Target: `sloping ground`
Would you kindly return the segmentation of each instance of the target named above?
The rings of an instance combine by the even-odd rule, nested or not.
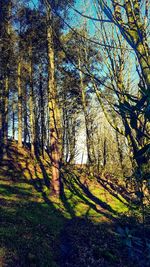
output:
[[[54,255],[52,255],[55,250],[54,244],[56,244],[57,236],[61,228],[62,223],[61,214],[55,210],[52,204],[50,205],[45,204],[43,200],[38,195],[33,188],[33,187],[23,182],[19,183],[12,184],[4,181],[1,185],[1,197],[0,201],[1,207],[1,225],[0,232],[1,244],[2,246],[0,252],[0,266],[16,267],[25,266],[56,266],[53,260]]]
[[[41,160],[40,156],[37,158],[33,158],[28,148],[23,148],[18,150],[16,142],[10,142],[8,143],[7,156],[7,160],[3,160],[0,165],[0,175],[7,177],[7,175],[11,177],[12,180],[18,179],[24,177],[29,180],[33,179],[42,178],[48,178],[50,175],[50,165],[48,155],[45,160]],[[44,174],[44,169],[46,169],[46,171]]]
[[[61,201],[50,196],[50,191],[46,185],[50,179],[50,165],[47,158],[45,161],[39,158],[35,160],[30,155],[28,149],[23,149],[18,152],[16,143],[12,143],[9,147],[7,160],[1,162],[0,173],[0,216],[1,220],[0,235],[1,244],[0,255],[0,266],[5,267],[26,267],[30,266],[45,267],[78,267],[82,266],[97,267],[110,267],[149,266],[148,260],[144,261],[148,252],[147,250],[141,250],[143,254],[137,252],[133,247],[129,248],[122,240],[128,243],[132,239],[127,237],[137,231],[135,222],[133,218],[129,218],[128,205],[128,201],[118,193],[115,196],[110,189],[102,187],[98,182],[91,180],[89,184],[83,177],[79,177],[79,171],[72,171],[66,168],[62,173],[62,177],[64,181],[64,188],[62,188]],[[133,227],[134,231],[128,230],[134,222]],[[123,232],[125,227],[124,224],[129,227]],[[128,252],[133,249],[133,255]]]

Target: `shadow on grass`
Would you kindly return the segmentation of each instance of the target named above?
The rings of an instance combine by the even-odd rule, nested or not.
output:
[[[46,194],[44,192],[44,184],[48,188],[50,188],[50,179],[45,167],[41,159],[37,154],[36,159],[36,163],[33,158],[33,171],[31,171],[31,163],[30,159],[27,154],[27,158],[23,158],[23,155],[14,147],[10,147],[8,150],[9,160],[8,164],[9,168],[8,172],[11,176],[13,181],[22,179],[26,179],[24,172],[26,172],[29,179],[29,183],[32,183],[37,191],[42,193],[44,200],[48,202],[48,198],[46,198]],[[102,214],[111,219],[118,215],[116,211],[112,209],[110,205],[100,199],[90,192],[89,188],[82,183],[81,182],[79,175],[77,176],[72,172],[65,170],[66,171],[61,173],[62,177],[61,178],[61,192],[60,196],[65,208],[70,213],[71,217],[75,216],[73,209],[70,205],[67,198],[64,188],[63,184],[64,182],[72,193],[72,195],[76,195],[86,204],[92,209],[93,209],[97,212]],[[114,197],[125,204],[115,191],[116,190],[110,190],[104,183],[100,185],[104,188]],[[14,154],[19,160],[19,157],[22,158],[22,162],[24,162],[24,168],[20,161],[14,160]],[[39,165],[44,179],[42,180],[37,170]]]
[[[37,153],[36,158],[37,160],[41,169],[45,183],[46,186],[49,187],[50,187],[50,180],[49,176],[46,171],[45,167],[39,155]]]
[[[67,219],[64,214],[54,206],[54,204],[49,200],[48,205],[44,202],[38,202],[43,200],[41,199],[37,199],[35,193],[35,199],[30,197],[31,186],[27,189],[22,189],[27,185],[22,183],[22,188],[19,188],[19,184],[6,186],[1,189],[3,193],[0,202],[1,206],[0,211],[1,215],[0,234],[1,241],[0,260],[2,267],[57,267],[105,267],[118,267],[122,266],[127,267],[131,267],[130,263],[131,259],[119,236],[115,233],[115,229],[118,227],[118,223],[99,223],[95,224],[87,218],[83,218],[75,217],[71,219]],[[132,258],[132,263],[135,267],[139,266],[136,258]],[[5,199],[5,196],[11,196],[13,198]],[[28,201],[24,202],[23,200],[24,196]],[[16,197],[13,200],[14,192]],[[142,265],[145,267],[149,265]]]
[[[131,258],[127,249],[122,242],[122,238],[116,234],[116,228],[120,225],[124,228],[129,220],[126,215],[118,221],[113,216],[119,216],[109,205],[92,194],[87,186],[83,184],[77,176],[67,172],[62,173],[61,199],[65,209],[63,212],[54,204],[44,191],[45,182],[39,177],[37,172],[35,177],[29,167],[29,162],[25,161],[25,166],[23,169],[20,162],[15,162],[10,154],[11,169],[16,173],[16,180],[12,181],[10,171],[7,181],[4,177],[2,182],[0,204],[1,204],[0,215],[1,220],[0,229],[1,246],[0,255],[0,266],[4,267],[84,267],[131,267],[131,260],[134,267],[140,267],[139,262],[139,255]],[[71,193],[70,197],[76,195],[80,201],[88,205],[92,209],[110,219],[112,223],[107,222],[94,224],[88,217],[88,211],[83,218],[76,217],[74,207],[70,202],[64,189],[64,185],[68,187]],[[29,182],[23,174],[25,169],[30,177]],[[128,223],[131,228],[135,228],[135,221]],[[147,263],[142,260],[142,267],[148,267]],[[70,214],[71,219],[66,218],[66,213]],[[142,235],[142,231],[138,228],[139,235]]]
[[[5,184],[1,184],[0,189],[1,196],[13,197],[14,195],[18,195],[16,196],[25,200],[25,199],[29,200],[27,199],[32,196],[32,193],[27,190],[28,189],[22,188],[18,188],[18,187],[14,185],[15,186],[11,187],[10,186]]]
[[[105,217],[114,221],[117,219],[113,216],[115,216],[119,215],[110,205],[96,197],[91,192],[85,185],[81,183],[79,177],[78,178],[75,174],[68,172],[65,171],[64,175],[63,173],[63,182],[67,187],[72,194],[77,196],[81,201],[89,206],[89,208],[93,209],[94,210],[98,213],[105,216]],[[67,198],[65,196],[64,200],[66,204],[67,201]],[[87,214],[88,216],[88,213]]]
[[[63,173],[61,173],[61,179],[60,184],[61,182],[60,191],[60,198],[67,212],[70,214],[71,218],[74,218],[75,216],[75,212],[73,208],[68,201],[68,199],[65,192],[64,185],[64,180]]]
[[[129,203],[132,203],[133,201],[133,200],[130,193],[127,191],[125,187],[119,185],[114,181],[112,179],[112,182],[109,180],[102,179],[101,177],[97,176],[97,182],[103,187],[113,196],[124,204],[129,206]],[[124,202],[120,197],[120,196],[128,202],[128,204]]]
[[[53,204],[49,201],[48,206],[45,202],[33,195],[32,188],[31,184],[28,189],[19,188],[20,184],[16,184],[6,185],[3,184],[0,190],[1,194],[0,205],[0,216],[1,220],[0,229],[0,241],[1,245],[0,254],[0,266],[17,267],[27,267],[32,266],[43,267],[47,266],[52,267],[57,266],[56,262],[58,257],[57,253],[59,245],[59,235],[62,228],[66,220],[62,214],[55,208]],[[25,187],[27,185],[21,184]]]
[[[71,219],[75,217],[75,212],[73,204],[70,205],[70,201],[68,201],[68,198],[64,189],[64,185],[67,186],[72,195],[72,197],[77,196],[79,200],[86,205],[89,206],[89,210],[91,209],[111,220],[115,220],[119,215],[111,206],[97,197],[92,194],[88,188],[88,187],[81,183],[80,178],[73,173],[72,174],[66,170],[61,172],[61,192],[60,197],[65,209],[70,215]],[[19,160],[20,155],[19,151],[14,151],[11,147],[8,153],[10,159],[8,163],[9,168],[9,174],[12,179],[14,173],[16,178],[12,181],[19,180],[25,181],[26,178],[25,172],[28,174],[29,180],[26,180],[29,184],[32,184],[37,191],[40,192],[45,202],[49,205],[49,197],[45,191],[45,185],[50,190],[50,181],[48,176],[44,165],[39,156],[36,157],[36,164],[33,165],[33,172],[30,168],[31,163],[28,158],[23,158],[24,165],[22,166],[21,162],[14,160],[14,153],[16,153]],[[37,169],[39,165],[44,179],[40,179]],[[89,213],[87,211],[86,216],[88,217]],[[13,175],[10,172],[11,168]]]

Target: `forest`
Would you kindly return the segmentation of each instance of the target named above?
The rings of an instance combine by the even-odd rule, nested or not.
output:
[[[0,267],[150,267],[150,45],[150,33],[149,0],[0,0]]]

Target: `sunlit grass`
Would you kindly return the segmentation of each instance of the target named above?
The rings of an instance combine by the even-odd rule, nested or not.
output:
[[[111,194],[106,189],[96,182],[96,179],[89,177],[90,181],[87,186],[84,183],[86,172],[80,176],[78,171],[71,170],[71,173],[65,173],[64,188],[60,199],[51,194],[51,189],[46,186],[42,171],[38,163],[31,159],[27,164],[18,156],[17,163],[15,159],[11,162],[12,170],[7,166],[8,171],[5,175],[4,169],[0,169],[0,198],[1,210],[0,208],[2,222],[0,229],[1,248],[0,253],[0,262],[1,266],[16,266],[20,261],[23,267],[29,266],[44,267],[58,267],[59,255],[61,231],[65,229],[67,223],[77,218],[81,221],[81,226],[75,226],[79,236],[82,235],[82,224],[87,223],[87,232],[90,231],[90,228],[97,224],[98,230],[97,236],[101,230],[101,223],[107,223],[107,231],[109,231],[108,224],[113,226],[113,220],[118,218],[124,214],[126,216],[129,210],[127,201],[120,195],[116,193],[116,197]],[[94,257],[103,257],[112,262],[116,262],[116,256],[113,257],[111,252],[106,249],[99,249],[99,245],[94,244]],[[44,168],[47,174],[48,179],[51,179],[50,174],[50,167],[48,163]],[[75,230],[73,225],[71,232]],[[83,218],[86,222],[82,222]]]

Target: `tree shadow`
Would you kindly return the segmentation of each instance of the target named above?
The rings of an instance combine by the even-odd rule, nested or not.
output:
[[[31,188],[24,188],[26,184],[24,182],[21,188],[17,187],[15,183],[5,186],[1,189],[3,193],[2,195],[3,199],[0,200],[1,208],[0,207],[1,217],[0,231],[1,233],[1,247],[2,267],[34,267],[78,267],[82,266],[99,267],[118,267],[122,266],[127,267],[131,267],[130,262],[136,267],[141,267],[138,264],[138,254],[136,258],[131,258],[126,247],[122,242],[120,237],[116,234],[117,222],[110,223],[108,222],[95,224],[89,219],[85,217],[80,218],[75,216],[70,219],[66,218],[64,214],[58,209],[54,205],[50,200],[45,202],[32,197],[31,196]],[[16,200],[6,199],[5,196],[9,197],[14,195],[16,196]],[[145,263],[141,266],[147,267]],[[25,198],[26,202],[23,201]]]
[[[112,207],[105,202],[94,196],[86,186],[80,182],[79,177],[78,177],[72,173],[68,172],[65,171],[65,173],[63,177],[63,182],[65,185],[73,195],[75,195],[84,203],[99,214],[103,215],[107,218],[114,221],[116,220],[115,216],[119,215]],[[65,205],[67,205],[68,200],[66,196],[65,199]],[[68,174],[68,178],[67,176]]]
[[[42,172],[45,183],[45,184],[49,189],[50,185],[50,180],[49,175],[48,175],[44,165],[39,155],[37,154],[36,153],[36,158],[38,162]]]
[[[49,202],[49,205],[33,201],[29,200],[25,203],[21,201],[13,201],[13,204],[11,204],[9,199],[8,205],[5,199],[2,203],[3,205],[0,210],[1,214],[1,254],[2,266],[17,267],[38,266],[36,267],[47,266],[55,266],[57,258],[56,248],[59,244],[59,232],[61,228],[65,222],[65,219],[61,213],[54,208],[53,204]],[[18,190],[18,194],[22,196],[22,192]]]
[[[41,173],[44,179],[45,185],[50,188],[50,180],[49,176],[46,171],[45,167],[41,159],[37,154],[34,159],[33,157],[32,157],[28,148],[23,148],[23,152],[21,153],[18,149],[17,146],[12,146],[10,142],[7,151],[7,159],[1,161],[0,166],[0,171],[3,172],[3,176],[4,176],[6,181],[6,179],[10,180],[10,177],[15,183],[15,180],[21,179],[23,181],[29,179],[39,178],[39,174],[36,167],[40,168]],[[23,154],[24,150],[26,152],[26,156]],[[32,167],[33,171],[30,171]],[[4,168],[7,167],[7,169]]]
[[[67,212],[70,214],[71,218],[74,218],[75,217],[75,213],[73,209],[70,204],[69,205],[68,199],[65,192],[64,185],[64,174],[65,173],[61,172],[60,185],[60,198]]]
[[[103,187],[113,196],[117,199],[124,204],[128,206],[133,202],[133,198],[132,200],[131,195],[123,186],[117,185],[113,180],[113,182],[103,179],[97,176],[96,179],[97,177],[97,182]],[[125,201],[126,199],[126,202],[122,200],[122,197]]]
[[[89,211],[91,209],[111,220],[115,220],[119,215],[111,206],[97,197],[89,190],[88,186],[80,181],[80,177],[73,172],[71,173],[67,168],[61,171],[61,183],[60,198],[63,204],[66,211],[70,214],[71,218],[75,218],[75,213],[74,206],[70,204],[63,185],[69,189],[72,194],[72,198],[75,195],[84,203],[89,206]],[[37,191],[41,194],[45,202],[49,205],[49,199],[50,193],[48,190],[48,195],[45,189],[45,185],[50,190],[50,180],[44,165],[42,161],[39,156],[36,156],[36,162],[33,166],[34,172],[30,170],[29,164],[31,166],[30,158],[22,158],[22,162],[14,160],[14,157],[16,154],[18,159],[24,156],[14,148],[10,147],[8,151],[9,158],[9,162],[7,162],[9,169],[9,174],[11,174],[8,180],[12,178],[13,181],[18,180],[23,182],[26,180],[27,183],[32,184]],[[43,175],[44,180],[40,178],[38,173],[37,168],[39,165]],[[113,192],[109,190],[109,193],[114,196],[120,200]],[[28,174],[29,180],[26,179],[25,170]],[[13,176],[10,172],[11,169],[13,173]],[[21,165],[24,161],[24,167]],[[105,185],[101,185],[104,187],[105,189]],[[87,214],[88,217],[88,211]]]
[[[122,241],[125,237],[119,236],[117,230],[118,226],[124,228],[128,226],[132,230],[136,237],[142,235],[142,229],[141,225],[137,225],[135,221],[130,221],[126,215],[122,216],[115,211],[106,203],[102,201],[97,197],[93,195],[88,186],[82,183],[77,175],[75,175],[69,171],[65,171],[61,173],[61,200],[66,210],[62,211],[60,205],[55,205],[44,190],[45,182],[38,176],[38,172],[35,171],[35,177],[29,167],[29,161],[25,160],[24,168],[20,162],[15,162],[11,153],[10,158],[11,168],[16,174],[16,180],[12,181],[10,174],[7,182],[4,177],[1,189],[0,208],[1,216],[1,248],[2,267],[28,267],[32,266],[39,267],[88,267],[86,266],[95,267],[131,267],[131,260],[134,267],[149,267],[144,259],[147,259],[145,250],[142,257],[137,251],[133,257],[128,253],[128,249]],[[84,203],[99,214],[104,215],[108,221],[103,223],[100,221],[94,224],[89,217],[88,212],[80,218],[76,216],[74,206],[70,204],[69,200],[64,187],[68,187],[71,193],[71,197],[75,195]],[[31,180],[27,180],[24,174],[24,170],[26,170]],[[71,219],[68,219],[69,212]],[[147,231],[147,237],[150,235]]]

